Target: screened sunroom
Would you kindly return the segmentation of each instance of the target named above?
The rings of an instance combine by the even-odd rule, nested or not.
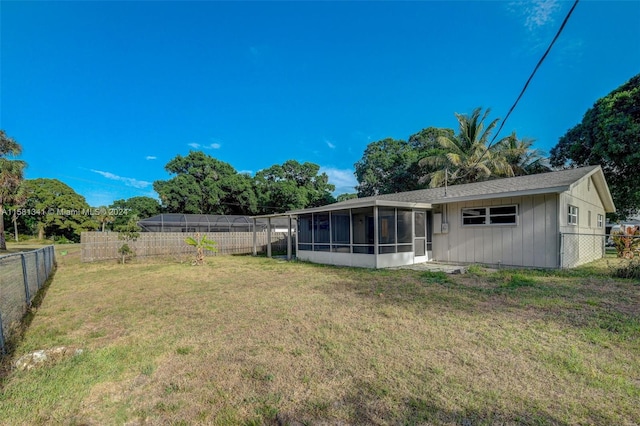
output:
[[[417,206],[409,203],[385,203],[378,200],[368,202],[363,205],[355,200],[351,203],[342,203],[296,212],[298,221],[297,250],[297,258],[318,263],[375,268],[398,266],[424,262],[430,259],[432,241],[431,216],[430,205]],[[346,208],[345,204],[353,207]]]

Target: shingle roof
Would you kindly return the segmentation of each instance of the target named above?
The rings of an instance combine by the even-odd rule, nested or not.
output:
[[[596,184],[600,186],[599,190],[607,211],[615,211],[612,200],[602,173],[600,166],[588,166],[540,174],[498,179],[467,184],[453,185],[446,187],[432,188],[353,199],[314,209],[305,209],[305,211],[322,210],[332,210],[366,204],[379,204],[383,202],[389,202],[423,204],[440,204],[459,201],[539,194],[550,193],[559,193],[569,189],[583,179],[598,172],[601,178],[596,180]],[[301,211],[290,212],[297,213]]]

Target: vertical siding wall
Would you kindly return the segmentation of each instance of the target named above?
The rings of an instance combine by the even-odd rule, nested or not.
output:
[[[434,260],[440,261],[495,264],[551,268],[557,268],[559,256],[558,215],[558,194],[543,194],[539,195],[453,203],[443,206],[443,223],[446,219],[450,231],[446,234],[434,234],[433,252]],[[518,206],[518,225],[462,226],[461,209],[469,207],[487,207],[514,204]]]
[[[560,212],[559,220],[561,232],[566,233],[595,234],[605,234],[605,227],[597,228],[597,215],[600,214],[604,216],[605,212],[603,204],[591,178],[589,178],[575,186],[572,190],[560,194]],[[568,225],[568,205],[572,205],[578,208],[578,225]],[[591,211],[591,227],[588,223],[588,212]]]
[[[604,239],[592,238],[587,235],[604,235],[606,231],[604,225],[599,229],[597,225],[597,216],[602,214],[604,222],[605,213],[604,206],[590,176],[569,191],[560,194],[559,219],[561,234],[580,234],[573,237],[564,239],[563,249],[563,258],[571,260],[570,264],[564,263],[561,267],[572,267],[601,258],[605,254],[602,246]],[[568,225],[568,208],[569,204],[578,208],[578,225]],[[591,212],[591,224],[588,223],[589,212]]]

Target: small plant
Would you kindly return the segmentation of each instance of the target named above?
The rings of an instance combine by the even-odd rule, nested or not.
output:
[[[129,220],[126,225],[118,227],[119,234],[118,235],[118,239],[124,241],[123,245],[119,248],[118,252],[122,257],[122,263],[124,264],[129,257],[135,256],[135,250],[128,244],[135,242],[139,236],[139,231],[140,229],[137,224],[138,218],[134,214]]]
[[[118,249],[118,253],[122,256],[122,264],[125,264],[127,258],[128,258],[134,254],[133,250],[131,249],[127,243],[125,243]]]
[[[622,231],[613,232],[611,237],[617,252],[618,258],[633,259],[634,253],[640,249],[640,227],[636,226],[622,226]]]
[[[196,248],[196,255],[192,265],[205,265],[205,251],[217,252],[218,251],[216,242],[207,238],[206,235],[199,236],[201,235],[196,232],[195,238],[191,237],[188,237],[184,240],[187,244]]]

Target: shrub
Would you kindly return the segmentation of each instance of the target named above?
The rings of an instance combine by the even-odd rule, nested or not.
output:
[[[640,257],[630,261],[629,262],[615,268],[612,274],[614,277],[621,278],[636,279],[640,279]]]
[[[54,236],[53,239],[55,244],[70,244],[74,243],[74,242],[68,239],[63,235],[64,236]]]
[[[195,238],[191,237],[188,237],[184,240],[187,244],[196,248],[196,255],[194,261],[191,265],[201,265],[205,264],[205,251],[217,252],[218,251],[216,242],[207,238],[206,235],[199,236],[201,235],[196,232]]]
[[[135,254],[132,249],[131,249],[127,243],[125,243],[118,249],[118,253],[122,256],[122,264],[125,264],[127,258],[128,258]]]
[[[617,252],[617,257],[623,257],[627,259],[631,259],[634,257],[634,253],[640,249],[640,228],[637,226],[623,226],[621,231],[613,232],[611,236],[612,239]]]

